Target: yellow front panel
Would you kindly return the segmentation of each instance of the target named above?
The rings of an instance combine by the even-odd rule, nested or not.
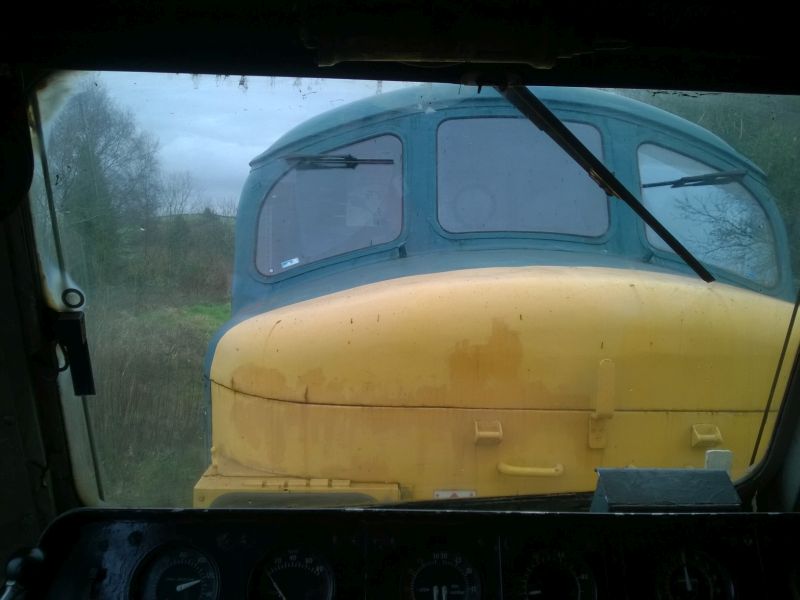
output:
[[[263,399],[216,389],[213,426],[215,451],[224,456],[235,456],[243,465],[271,474],[313,479],[321,477],[357,481],[398,483],[406,498],[433,498],[434,490],[451,489],[474,490],[479,496],[593,490],[596,467],[704,467],[705,448],[691,446],[691,427],[697,423],[717,425],[724,441],[714,448],[734,451],[733,477],[742,476],[748,464],[762,414],[756,412],[617,412],[608,424],[608,446],[604,449],[590,449],[587,444],[589,417],[585,411],[553,411],[371,407],[348,407],[291,403]],[[562,475],[520,477],[504,475],[497,470],[500,464],[547,469],[562,465]],[[498,444],[475,443],[475,421],[501,422],[503,435]],[[766,435],[770,433],[774,417],[773,412]]]
[[[266,475],[396,485],[404,498],[431,498],[437,490],[469,490],[483,496],[593,490],[596,467],[703,467],[708,448],[734,451],[733,477],[741,476],[748,465],[791,313],[791,304],[720,283],[708,284],[691,277],[627,270],[567,267],[521,267],[466,270],[383,281],[271,311],[237,324],[219,341],[212,366],[213,445],[218,457]],[[783,369],[761,451],[765,448],[786,382],[788,368]],[[214,477],[234,476],[221,466]]]

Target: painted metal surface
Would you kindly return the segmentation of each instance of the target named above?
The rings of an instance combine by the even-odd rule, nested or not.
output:
[[[732,477],[745,473],[790,315],[792,288],[786,233],[761,171],[716,136],[663,111],[608,93],[554,88],[536,90],[544,102],[563,119],[591,124],[602,133],[604,162],[627,187],[639,189],[635,149],[644,142],[677,149],[720,170],[746,169],[745,187],[757,198],[773,226],[780,279],[771,289],[724,272],[714,272],[720,281],[708,285],[692,274],[680,260],[649,245],[643,225],[626,205],[609,198],[609,230],[600,238],[532,233],[449,234],[436,221],[436,128],[447,119],[474,116],[520,116],[494,92],[447,86],[425,86],[369,99],[329,112],[296,128],[253,162],[238,211],[232,320],[219,331],[209,347],[206,365],[213,436],[212,465],[195,488],[195,504],[204,507],[226,493],[273,489],[349,493],[359,486],[380,501],[433,498],[438,490],[459,490],[479,496],[592,490],[596,468],[601,466],[704,467],[707,449],[733,450]],[[395,134],[403,143],[403,229],[395,241],[293,268],[272,278],[258,272],[254,263],[258,216],[266,194],[287,169],[284,154],[323,152],[379,134]],[[781,379],[775,396],[780,398],[786,382]]]
[[[481,495],[592,490],[598,466],[704,466],[706,447],[726,448],[734,451],[733,476],[742,476],[754,441],[790,314],[792,304],[724,284],[708,284],[683,276],[616,269],[569,267],[519,267],[465,270],[379,282],[270,311],[236,325],[222,338],[211,370],[214,451],[241,466],[278,476],[397,483],[407,498],[430,498],[436,489],[475,489]],[[475,431],[502,430],[497,443],[485,444]],[[720,431],[718,446],[706,436],[698,445],[697,432]],[[597,443],[596,420],[603,420],[603,440]]]

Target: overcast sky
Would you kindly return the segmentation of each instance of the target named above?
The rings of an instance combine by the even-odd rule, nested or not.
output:
[[[60,89],[79,89],[82,79],[95,79],[103,84],[117,105],[131,112],[139,126],[159,140],[159,154],[164,172],[190,171],[201,199],[212,204],[238,198],[249,169],[248,163],[287,131],[311,117],[351,101],[410,85],[394,82],[248,77],[244,83],[238,76],[222,77],[203,75],[102,72],[90,74],[74,74]],[[66,96],[63,92],[59,100],[62,106]],[[58,112],[50,112],[50,120]]]

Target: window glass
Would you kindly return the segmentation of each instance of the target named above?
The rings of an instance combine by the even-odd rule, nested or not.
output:
[[[794,255],[793,265],[780,263],[780,284],[755,294],[744,281],[707,285],[675,259],[671,274],[651,262],[638,221],[608,230],[610,199],[553,143],[492,89],[443,84],[106,72],[62,74],[36,91],[37,173],[29,194],[37,247],[52,308],[68,310],[60,299],[69,288],[80,289],[96,389],[93,397],[74,394],[67,354],[60,354],[62,407],[77,490],[84,502],[146,507],[313,506],[592,491],[598,467],[705,468],[709,438],[730,458],[732,480],[746,475],[768,446],[798,344],[796,333],[783,354],[792,317],[791,272],[800,272],[795,158],[800,150],[800,98],[551,88],[534,90],[551,107],[569,101],[576,122],[568,125],[599,158],[603,141],[607,166],[629,181],[641,167],[645,201],[704,260],[768,281],[775,278],[774,260]],[[381,260],[338,262],[307,277],[270,277],[340,253],[389,247],[402,231],[405,251],[379,253]],[[747,170],[749,178],[720,182],[717,170],[689,158],[699,145]],[[682,132],[669,149],[639,145],[643,137],[666,129]],[[602,400],[622,415],[587,431],[587,418]],[[484,244],[441,234],[436,215],[450,231],[499,232]],[[721,186],[651,185],[712,172]],[[561,253],[542,248],[540,231],[573,236]],[[743,186],[759,175],[749,161],[767,172],[770,193]],[[680,212],[681,193],[695,213]]]
[[[648,209],[701,261],[724,269],[763,285],[774,285],[778,279],[774,236],[765,212],[757,200],[737,181],[744,172],[728,171],[721,178],[704,180],[702,176],[721,172],[706,164],[657,145],[645,144],[640,147],[638,153],[643,202]],[[648,227],[647,238],[652,245],[661,250],[670,251],[668,245]],[[688,176],[693,179],[680,181]]]
[[[268,193],[263,205],[258,225],[257,266],[260,272],[270,275],[283,272],[294,267],[352,251],[388,242],[398,237],[402,226],[402,145],[397,137],[385,135],[343,147],[321,155],[297,154],[285,160],[292,167]]]
[[[439,127],[437,146],[438,164],[438,217],[443,229],[455,233],[499,231],[544,232],[591,236],[601,236],[608,229],[608,206],[605,194],[571,158],[551,139],[527,120],[514,118],[474,118],[447,120]],[[602,153],[600,132],[587,124],[566,123],[571,131],[599,158]]]

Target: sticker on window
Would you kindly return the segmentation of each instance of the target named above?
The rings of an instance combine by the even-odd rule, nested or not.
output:
[[[300,260],[298,257],[296,257],[281,262],[281,267],[282,269],[286,269],[292,266],[299,264]]]

